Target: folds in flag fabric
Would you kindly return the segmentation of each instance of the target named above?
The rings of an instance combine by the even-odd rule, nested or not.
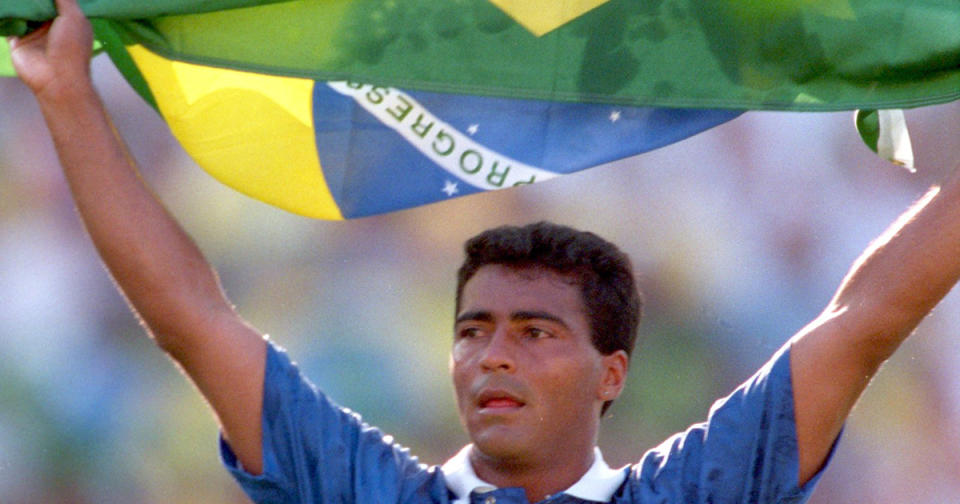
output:
[[[330,219],[357,217],[402,209],[486,190],[504,188],[545,180],[672,143],[737,116],[734,111],[645,108],[470,96],[446,93],[421,92],[345,81],[318,81],[229,70],[167,60],[141,47],[126,47],[126,53],[130,55],[165,120],[188,152],[214,177],[251,196],[299,214]]]
[[[637,0],[257,0],[79,0],[89,16],[112,20],[124,36],[169,59],[319,80],[348,80],[421,90],[580,102],[584,101],[640,105],[753,109],[828,110],[911,107],[955,99],[960,91],[960,13],[955,0]],[[51,0],[5,0],[0,7],[0,26],[24,26],[54,16]]]
[[[133,86],[164,115],[177,137],[206,170],[242,191],[298,213],[328,218],[368,215],[488,189],[538,181],[664,145],[730,119],[742,110],[769,109],[805,111],[906,108],[950,101],[960,97],[960,13],[955,0],[655,0],[287,0],[80,0],[81,7],[94,19],[98,39]],[[54,15],[51,1],[5,0],[0,7],[0,30],[17,34]]]

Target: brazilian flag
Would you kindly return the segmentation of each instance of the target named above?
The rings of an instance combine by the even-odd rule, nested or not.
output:
[[[161,113],[188,152],[211,174],[243,192],[300,214],[335,219],[380,213],[465,194],[540,181],[668,144],[755,109],[809,111],[898,109],[942,103],[960,98],[960,4],[953,0],[225,0],[79,0],[94,23],[97,39],[135,89]],[[4,0],[0,6],[0,32],[21,34],[56,14],[50,0]],[[876,141],[877,113],[861,116],[865,140]],[[0,72],[10,65],[0,53]]]

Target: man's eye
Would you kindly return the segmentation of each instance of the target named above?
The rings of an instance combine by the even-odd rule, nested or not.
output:
[[[552,334],[545,330],[536,327],[532,327],[525,330],[528,336],[534,339],[541,339],[548,338],[552,336]]]
[[[477,337],[480,333],[480,329],[475,327],[466,327],[458,330],[457,334],[458,338],[463,339],[467,339]]]

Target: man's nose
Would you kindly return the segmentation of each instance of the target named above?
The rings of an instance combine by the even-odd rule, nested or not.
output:
[[[486,371],[505,371],[512,372],[515,368],[515,349],[507,330],[504,328],[498,328],[487,341],[487,343],[483,349],[480,361],[481,368]]]

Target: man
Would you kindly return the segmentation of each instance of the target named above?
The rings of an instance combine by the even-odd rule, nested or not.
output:
[[[13,64],[40,104],[84,224],[110,272],[158,345],[182,366],[213,408],[222,429],[224,460],[252,497],[261,502],[361,501],[366,502],[585,502],[799,502],[808,496],[835,443],[846,416],[876,370],[960,277],[960,176],[929,193],[862,254],[823,313],[789,341],[762,370],[711,411],[709,422],[672,438],[625,471],[610,470],[594,448],[601,412],[622,390],[639,309],[626,260],[612,246],[594,236],[546,224],[492,231],[468,243],[468,258],[460,273],[451,367],[460,413],[473,443],[441,468],[426,468],[347,412],[335,407],[302,379],[285,355],[240,318],[222,292],[217,279],[199,251],[143,184],[89,81],[90,30],[74,0],[56,0],[60,15],[52,24],[12,44]],[[612,293],[591,286],[602,271],[615,271]],[[606,344],[606,336],[617,326],[626,327],[626,343]],[[605,307],[626,321],[614,322],[596,313]]]

